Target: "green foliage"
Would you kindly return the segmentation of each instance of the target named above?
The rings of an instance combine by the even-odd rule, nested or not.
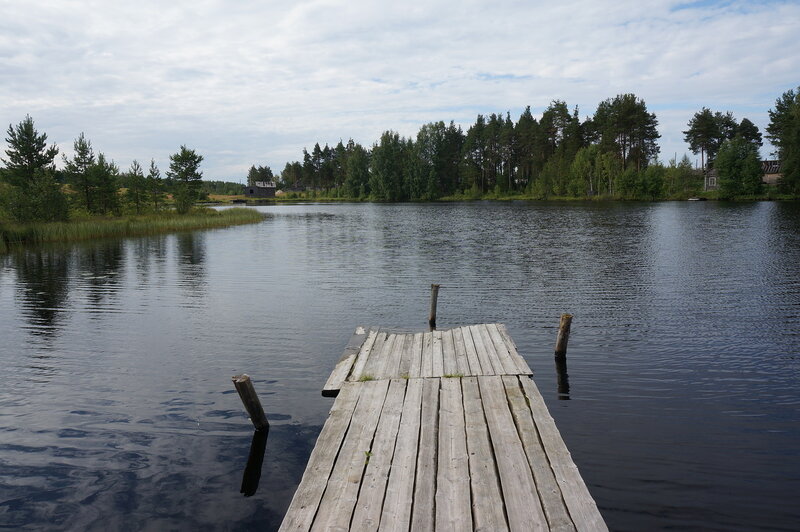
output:
[[[201,192],[208,194],[227,195],[241,195],[243,187],[241,183],[216,180],[209,181],[207,180],[202,180],[200,188]]]
[[[644,101],[638,98],[633,94],[621,94],[612,99],[607,99],[599,104],[592,121],[595,129],[599,135],[601,151],[614,151],[621,160],[623,170],[632,167],[639,169],[643,169],[658,155],[659,148],[656,142],[660,135],[657,130],[658,123],[655,114],[648,112]]]
[[[151,159],[150,168],[149,166],[148,174],[145,179],[148,197],[153,210],[158,211],[163,203],[164,189],[164,184],[160,172],[153,159]]]
[[[704,171],[711,165],[724,141],[732,139],[740,131],[744,137],[760,146],[761,137],[756,126],[747,119],[743,120],[743,125],[738,125],[731,112],[722,113],[718,112],[712,113],[708,108],[704,107],[695,114],[688,124],[689,128],[684,133],[684,139],[689,145],[692,152],[696,154],[699,152],[701,156],[701,165]]]
[[[0,199],[4,205],[3,210],[8,213],[13,220],[19,222],[67,220],[68,208],[66,198],[54,177],[54,160],[58,152],[55,146],[47,147],[47,134],[37,132],[31,116],[27,117],[16,126],[9,125],[6,141],[8,148],[5,152],[8,159],[2,159],[6,166],[3,172],[3,177],[9,185]]]
[[[268,166],[258,166],[252,165],[248,172],[247,181],[248,186],[252,187],[257,182],[271,182],[274,178],[272,171]],[[241,185],[239,185],[240,191],[237,193],[241,193]]]
[[[87,169],[88,181],[93,184],[93,193],[94,199],[89,210],[94,213],[120,215],[119,178],[119,170],[115,163],[106,160],[103,153],[98,154],[96,162]]]
[[[34,125],[33,119],[27,115],[17,126],[9,125],[6,140],[8,148],[5,152],[8,159],[2,159],[6,166],[4,174],[7,182],[13,186],[20,187],[23,191],[37,180],[42,171],[54,171],[54,160],[58,153],[57,146],[47,146],[47,137],[45,133],[39,134]]]
[[[790,194],[796,197],[800,197],[800,86],[797,91],[789,90],[776,100],[775,108],[769,110],[770,122],[767,128],[767,136],[777,148],[777,155],[781,162],[781,169],[783,176],[779,183],[779,188],[782,192]]]
[[[380,201],[403,201],[404,169],[404,142],[396,132],[386,131],[382,135],[379,143],[373,147],[371,161],[371,176],[369,184],[373,199]]]
[[[85,137],[82,132],[73,144],[74,156],[71,160],[64,153],[63,157],[65,165],[65,174],[67,177],[67,182],[73,186],[78,193],[76,197],[79,205],[91,213],[95,207],[95,191],[97,184],[91,181],[91,173],[89,169],[96,163],[95,158],[91,144]]]
[[[135,159],[127,173],[127,183],[126,202],[129,204],[136,214],[141,214],[146,205],[147,187],[147,182],[141,166]]]
[[[68,217],[68,206],[66,198],[61,190],[61,186],[54,180],[52,172],[44,169],[38,169],[32,180],[23,187],[11,187],[4,199],[4,210],[10,214],[12,220],[20,223],[65,221]]]
[[[344,190],[346,195],[352,198],[365,198],[370,194],[369,183],[369,156],[366,150],[360,144],[356,144],[348,148],[349,154],[345,167],[345,173]]]
[[[664,180],[665,192],[669,197],[687,197],[695,195],[703,188],[703,180],[701,175],[693,170],[692,163],[685,154],[679,163],[673,159],[665,170]]]
[[[203,159],[201,155],[196,154],[194,150],[187,149],[185,145],[182,145],[179,152],[170,156],[170,168],[167,174],[169,178],[173,180],[174,186],[174,196],[176,211],[180,214],[184,214],[188,213],[192,206],[198,199],[202,174],[198,169]]]
[[[762,192],[762,173],[757,146],[738,135],[732,140],[726,140],[720,148],[715,161],[715,166],[719,179],[720,198],[727,199],[742,195],[756,195]]]

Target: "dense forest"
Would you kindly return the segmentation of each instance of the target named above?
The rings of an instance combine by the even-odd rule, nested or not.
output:
[[[423,125],[415,137],[407,138],[388,130],[369,149],[351,140],[332,147],[316,144],[310,152],[303,148],[302,161],[288,162],[279,177],[284,190],[309,190],[318,195],[386,201],[432,200],[445,197],[464,198],[519,196],[541,198],[556,197],[634,199],[680,198],[704,191],[704,172],[715,171],[720,184],[717,197],[728,198],[763,194],[759,150],[763,143],[761,131],[747,117],[739,121],[729,112],[722,113],[703,108],[689,120],[684,136],[693,153],[701,155],[702,169],[694,169],[688,158],[659,163],[657,117],[647,109],[645,102],[633,94],[623,94],[601,102],[592,116],[581,119],[577,106],[571,111],[565,101],[553,101],[537,120],[528,106],[515,123],[509,114],[479,115],[466,132],[454,123],[434,122]],[[780,185],[781,192],[800,196],[800,175],[797,163],[800,125],[800,91],[789,90],[780,97],[770,115],[767,137],[778,148],[775,156],[782,161],[784,177]]]
[[[406,138],[387,130],[369,149],[353,141],[302,151],[302,161],[289,162],[277,178],[268,166],[251,166],[246,182],[275,181],[286,192],[311,196],[382,201],[412,201],[506,197],[644,199],[680,198],[703,193],[706,173],[713,172],[719,185],[712,198],[763,197],[761,156],[762,134],[749,118],[739,121],[730,113],[702,108],[689,119],[684,139],[693,153],[700,155],[701,168],[694,168],[687,157],[665,163],[659,161],[657,118],[635,94],[622,94],[601,102],[592,116],[581,119],[577,107],[571,110],[564,101],[552,101],[537,120],[528,106],[515,123],[509,114],[479,115],[465,133],[456,123],[432,122],[422,126],[415,137]],[[241,194],[241,184],[224,181],[202,181],[202,156],[184,146],[172,156],[164,177],[152,159],[146,168],[136,160],[123,172],[81,134],[73,142],[73,155],[61,154],[62,169],[57,168],[58,147],[47,145],[47,135],[38,131],[29,116],[7,130],[4,167],[0,168],[0,222],[58,221],[73,218],[156,212],[168,207],[184,214],[198,200],[209,194]],[[769,112],[770,121],[765,134],[776,150],[783,176],[777,190],[791,197],[800,197],[800,88],[783,93]]]

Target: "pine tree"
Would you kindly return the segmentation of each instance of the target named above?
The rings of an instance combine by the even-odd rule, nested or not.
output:
[[[74,157],[70,160],[65,154],[63,157],[65,165],[65,172],[70,183],[76,187],[81,204],[88,212],[94,212],[94,207],[97,184],[91,181],[91,176],[89,170],[95,163],[95,157],[92,147],[91,142],[86,139],[83,131],[73,143],[73,149],[75,153]]]
[[[175,191],[174,195],[176,210],[179,214],[184,214],[188,212],[198,198],[198,195],[202,173],[198,170],[203,158],[193,150],[187,149],[185,145],[182,145],[179,152],[170,156],[170,168],[167,174],[174,182],[174,187]]]
[[[6,166],[4,173],[6,181],[13,187],[10,193],[8,209],[12,216],[19,222],[42,221],[58,221],[67,219],[68,211],[66,198],[54,177],[54,160],[58,153],[57,146],[47,146],[47,134],[37,132],[31,116],[27,115],[17,126],[9,125],[6,140],[8,148],[5,152],[8,159],[2,159]]]

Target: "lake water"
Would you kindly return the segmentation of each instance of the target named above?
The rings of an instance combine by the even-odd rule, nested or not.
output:
[[[272,529],[278,527],[332,402],[319,393],[356,325],[381,325],[422,330],[426,326],[430,283],[440,283],[438,326],[503,321],[529,364],[554,418],[609,526],[615,530],[798,530],[800,514],[800,205],[783,203],[521,203],[284,205],[259,208],[270,216],[262,223],[212,231],[15,251],[0,258],[0,528],[123,530]],[[239,493],[253,431],[229,377],[242,372],[250,373],[271,423],[258,491],[249,498]],[[554,367],[553,348],[559,315],[574,313],[566,383]]]

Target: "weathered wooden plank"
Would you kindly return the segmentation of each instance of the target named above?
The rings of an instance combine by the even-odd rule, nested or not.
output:
[[[437,477],[435,504],[436,519],[435,530],[450,530],[459,532],[472,529],[469,464],[466,444],[465,423],[460,378],[443,378],[441,382],[440,394]]]
[[[432,346],[433,342],[433,332],[426,332],[423,336],[423,343],[421,357],[421,377],[433,377],[433,350]]]
[[[484,370],[478,356],[470,328],[468,327],[462,327],[461,329],[464,342],[471,375],[485,375],[491,373]]]
[[[382,353],[390,335],[390,334],[380,331],[374,343],[361,373],[357,378],[355,376],[355,371],[353,374],[353,378],[360,379],[374,379],[376,376],[376,370],[382,362]]]
[[[369,331],[363,327],[357,327],[344,350],[342,356],[327,380],[322,390],[322,396],[336,396],[349,375],[357,357],[368,336]]]
[[[391,466],[394,455],[406,389],[406,380],[402,379],[391,380],[375,434],[374,440],[367,456],[367,462],[351,524],[352,530],[377,530],[380,522],[384,499]]]
[[[348,529],[357,499],[360,483],[366,464],[367,452],[369,452],[390,380],[376,380],[354,384],[362,388],[359,400],[353,413],[352,420],[321,500],[311,530]]]
[[[440,379],[423,379],[423,395],[420,428],[419,446],[417,455],[416,476],[412,514],[412,530],[429,530],[435,521],[435,514],[434,499],[436,487],[438,424]]]
[[[504,506],[493,451],[491,446],[477,379],[476,377],[467,377],[461,380],[466,424],[465,428],[469,461],[470,483],[472,495],[472,506],[475,530],[492,531],[503,531],[508,529],[504,511]]]
[[[406,349],[406,343],[412,335],[408,334],[398,334],[395,340],[392,350],[389,355],[389,359],[386,361],[386,365],[381,375],[382,378],[400,378],[401,376],[400,368],[402,363],[403,354]],[[410,358],[408,362],[410,363]]]
[[[394,532],[408,532],[411,522],[411,513],[413,498],[422,405],[423,379],[416,378],[408,380],[399,429],[386,491],[380,523],[380,530]],[[420,343],[422,339],[421,333],[418,338]]]
[[[436,330],[432,332],[433,337],[432,346],[432,371],[434,377],[440,377],[444,375],[444,362],[443,355],[442,334],[442,330]]]
[[[542,443],[555,477],[560,487],[562,496],[575,526],[578,531],[599,531],[608,529],[572,458],[548,410],[540,393],[531,379],[522,377],[519,380],[528,399],[534,420]]]
[[[504,376],[503,381],[509,406],[533,474],[540,500],[551,531],[561,531],[566,532],[576,530],[561,497],[561,491],[551,469],[537,432],[531,412],[520,384],[520,379],[528,379],[528,376]]]
[[[533,372],[528,364],[522,356],[518,353],[517,347],[505,325],[500,323],[496,324],[498,331],[503,339],[503,340],[511,355],[515,360],[520,373],[527,375],[532,375]]]
[[[466,348],[463,336],[463,331],[461,327],[459,327],[452,330],[456,357],[457,371],[460,375],[465,376],[474,375],[471,371],[467,357]]]
[[[411,363],[408,372],[409,378],[417,378],[421,376],[422,354],[422,350],[423,334],[421,333],[414,334],[411,352]]]
[[[375,360],[376,363],[370,372],[370,363],[367,364],[367,372],[375,378],[386,378],[390,369],[392,358],[398,341],[402,335],[394,333],[387,334],[386,340],[383,345],[379,356]]]
[[[504,374],[514,375],[520,373],[515,361],[511,356],[502,338],[496,328],[491,324],[484,324],[479,326],[482,329],[490,350],[494,350],[502,364]]]
[[[405,337],[400,360],[399,366],[397,369],[397,375],[402,378],[409,378],[412,361],[415,355],[414,350],[414,342],[415,334],[406,334]]]
[[[334,465],[336,459],[358,401],[361,386],[355,383],[345,383],[334,403],[310,456],[303,476],[290,504],[280,528],[281,531],[306,531],[310,529]]]
[[[458,372],[453,335],[452,330],[442,331],[442,342],[443,364],[443,375],[455,376]]]
[[[501,376],[485,376],[478,378],[479,386],[484,405],[486,418],[497,464],[510,529],[514,531],[532,530],[547,530],[547,522],[542,510],[531,471],[527,464],[527,458],[509,410]]]
[[[381,333],[377,330],[371,330],[360,350],[352,369],[349,379],[351,381],[358,381],[362,374],[367,361],[377,340],[383,333]]]
[[[503,373],[502,363],[497,359],[496,354],[488,349],[484,338],[479,327],[472,324],[469,328],[481,366],[485,375],[499,375]]]

